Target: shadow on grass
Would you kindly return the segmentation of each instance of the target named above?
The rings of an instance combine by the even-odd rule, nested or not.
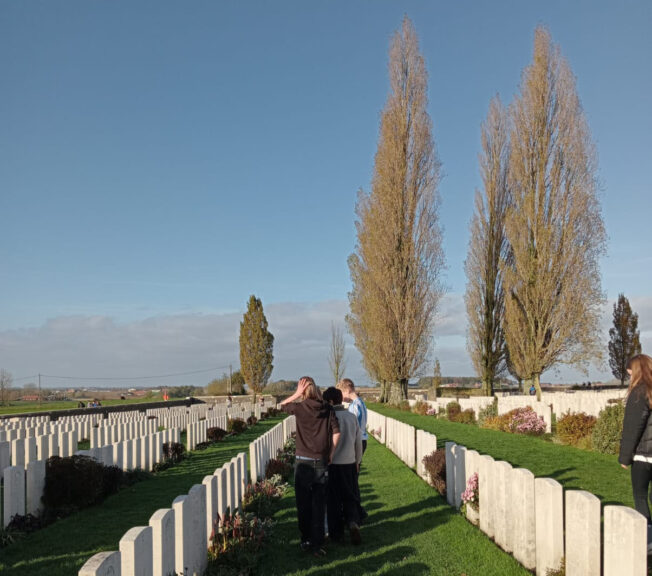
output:
[[[407,574],[411,576],[418,576],[423,575],[430,574],[430,567],[425,564],[421,563],[408,563],[391,569],[387,571],[382,572],[383,575],[388,576],[403,576]]]

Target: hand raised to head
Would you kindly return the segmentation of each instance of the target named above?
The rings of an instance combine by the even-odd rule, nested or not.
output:
[[[297,393],[298,393],[302,394],[304,390],[308,387],[310,383],[308,379],[306,378],[301,378],[298,383],[297,388]]]

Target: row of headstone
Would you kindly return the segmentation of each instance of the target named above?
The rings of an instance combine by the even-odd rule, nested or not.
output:
[[[90,447],[94,448],[116,443],[140,437],[144,435],[151,434],[157,431],[158,425],[155,419],[138,418],[138,419],[127,420],[110,423],[107,419],[106,424],[91,428],[90,433]]]
[[[460,508],[462,494],[470,477],[477,472],[479,483],[479,515],[467,506],[468,519],[478,523],[480,528],[502,548],[513,555],[525,568],[536,571],[537,576],[543,576],[550,570],[558,569],[563,557],[567,576],[618,576],[625,574],[636,576],[647,574],[647,523],[645,518],[633,509],[623,506],[604,506],[603,541],[601,535],[601,502],[595,495],[583,490],[566,490],[555,480],[548,478],[537,478],[527,469],[512,467],[508,462],[496,461],[490,456],[484,455],[447,441],[446,453],[447,499],[450,505]]]
[[[503,462],[451,442],[446,442],[446,474],[447,500],[450,505],[459,508],[462,503],[462,495],[472,474],[477,473],[479,482],[479,511],[466,507],[467,518],[476,525],[506,551],[512,553],[520,563],[540,576],[558,568],[565,556],[566,576],[618,576],[625,574],[636,576],[647,574],[647,527],[645,518],[633,509],[623,506],[604,506],[604,524],[601,532],[601,503],[595,495],[583,490],[564,490],[558,482],[549,478],[536,478],[528,469],[514,469],[508,462]],[[387,440],[387,446],[398,444],[395,436],[405,429],[395,424],[396,420],[369,410],[367,422],[369,432],[379,441]],[[422,457],[437,449],[436,436],[417,429],[416,434],[417,471],[425,480],[427,475],[422,467]],[[401,457],[406,464],[410,459]]]
[[[438,411],[446,409],[446,405],[452,401],[457,401],[463,410],[473,409],[477,417],[480,410],[485,408],[497,399],[497,406],[498,414],[501,415],[513,409],[529,406],[550,426],[553,413],[557,419],[569,412],[574,413],[582,412],[597,417],[602,410],[615,400],[622,399],[626,393],[626,389],[618,390],[599,390],[592,391],[548,392],[542,393],[541,401],[537,402],[536,398],[528,395],[496,396],[476,396],[468,398],[439,398],[427,401],[430,407]],[[410,405],[414,405],[417,400],[410,400]]]
[[[150,518],[148,526],[136,527],[126,532],[119,543],[119,551],[97,553],[85,563],[79,572],[78,576],[168,576],[172,574],[183,574],[187,576],[201,576],[207,567],[207,549],[211,545],[214,532],[220,528],[219,520],[224,518],[228,510],[233,511],[241,507],[247,483],[247,458],[245,453],[241,453],[209,476],[204,477],[202,484],[193,485],[188,493],[174,499],[170,508],[157,510]]]
[[[176,428],[146,434],[138,437],[94,447],[88,450],[78,451],[77,454],[91,457],[106,466],[116,466],[126,471],[138,468],[148,471],[152,470],[155,465],[163,460],[163,444],[173,442],[179,443],[181,439],[181,431]]]
[[[410,467],[414,469],[416,462],[416,431],[414,427],[399,421],[391,418],[387,418],[385,428],[385,445],[405,463]]]
[[[65,457],[74,454],[77,449],[78,439],[75,431],[40,436],[15,439],[10,442],[0,442],[0,478],[2,478],[2,471],[9,466],[26,468],[29,463],[39,460],[45,460],[54,455]]]
[[[223,416],[216,417],[195,422],[188,424],[187,431],[187,450],[194,450],[197,444],[207,441],[207,430],[210,428],[217,427],[226,430],[227,428],[227,418],[224,414]]]
[[[537,415],[543,419],[546,425],[546,432],[551,432],[553,410],[550,404],[545,402],[538,402],[529,396],[498,397],[498,414],[501,415],[513,409],[518,408],[530,407]],[[480,411],[493,403],[495,397],[472,397],[470,398],[439,398],[436,400],[423,400],[428,404],[430,408],[438,412],[446,409],[447,404],[451,402],[458,402],[462,410],[473,409],[476,419]],[[409,400],[409,405],[414,406],[417,400]]]
[[[265,475],[267,465],[272,458],[275,458],[282,449],[286,441],[295,430],[295,418],[292,414],[282,422],[277,424],[264,434],[250,443],[249,454],[250,472],[251,482],[255,483],[263,478]]]
[[[46,464],[45,459],[29,462],[26,467],[22,466],[11,466],[3,469],[3,527],[7,526],[15,515],[23,516],[27,514],[38,515],[41,507],[41,500],[45,484]]]
[[[29,514],[37,515],[41,507],[41,499],[45,484],[46,462],[49,457],[55,455],[66,457],[77,454],[91,457],[106,466],[114,465],[124,470],[139,468],[150,471],[156,463],[162,460],[162,445],[166,442],[180,442],[180,430],[174,429],[147,435],[137,438],[83,451],[77,451],[76,432],[61,433],[59,437],[53,435],[42,437],[13,440],[10,453],[8,443],[0,443],[0,474],[3,479],[2,519],[4,527],[8,525],[13,516]]]

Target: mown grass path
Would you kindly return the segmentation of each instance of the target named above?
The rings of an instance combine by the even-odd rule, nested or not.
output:
[[[603,505],[616,504],[633,506],[630,472],[621,468],[615,456],[552,443],[541,438],[484,429],[471,425],[451,422],[430,416],[423,416],[391,408],[378,404],[369,404],[369,409],[437,435],[437,447],[444,447],[446,441],[452,441],[484,454],[491,455],[494,459],[506,461],[514,466],[528,469],[537,477],[547,477],[555,479],[568,489],[582,489],[593,493],[601,500]]]
[[[132,527],[148,525],[150,516],[158,509],[171,507],[172,502],[177,496],[187,493],[191,486],[198,483],[238,453],[244,451],[248,454],[250,442],[281,421],[280,416],[259,423],[237,436],[231,437],[203,451],[193,452],[190,458],[150,479],[138,483],[110,497],[101,504],[81,511],[67,518],[60,520],[6,548],[0,550],[0,574],[27,576],[74,576],[89,557],[100,551],[117,550],[120,538]]]
[[[294,495],[292,489],[283,499],[280,511],[274,516],[277,522],[272,539],[265,547],[258,572],[262,576],[300,575],[323,576],[369,575],[373,574],[421,576],[430,575],[453,576],[505,576],[530,574],[509,555],[500,550],[479,530],[469,523],[429,486],[386,448],[370,438],[360,479],[362,499],[369,516],[361,531],[363,544],[355,547],[349,544],[328,544],[326,557],[318,559],[300,550]]]

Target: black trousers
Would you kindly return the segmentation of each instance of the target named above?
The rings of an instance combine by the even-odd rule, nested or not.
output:
[[[634,461],[631,466],[631,477],[635,510],[645,516],[649,525],[651,521],[649,503],[649,491],[652,480],[652,464],[646,462]]]
[[[305,461],[297,459],[295,465],[295,491],[298,521],[302,542],[309,542],[313,548],[318,548],[324,543],[324,519],[326,508],[326,491],[328,476],[326,467],[322,461]]]
[[[327,495],[327,514],[329,535],[331,539],[339,539],[343,533],[343,519],[348,527],[351,522],[360,523],[358,508],[360,503],[357,479],[357,467],[354,463],[339,465],[333,464],[329,465],[329,475]]]

